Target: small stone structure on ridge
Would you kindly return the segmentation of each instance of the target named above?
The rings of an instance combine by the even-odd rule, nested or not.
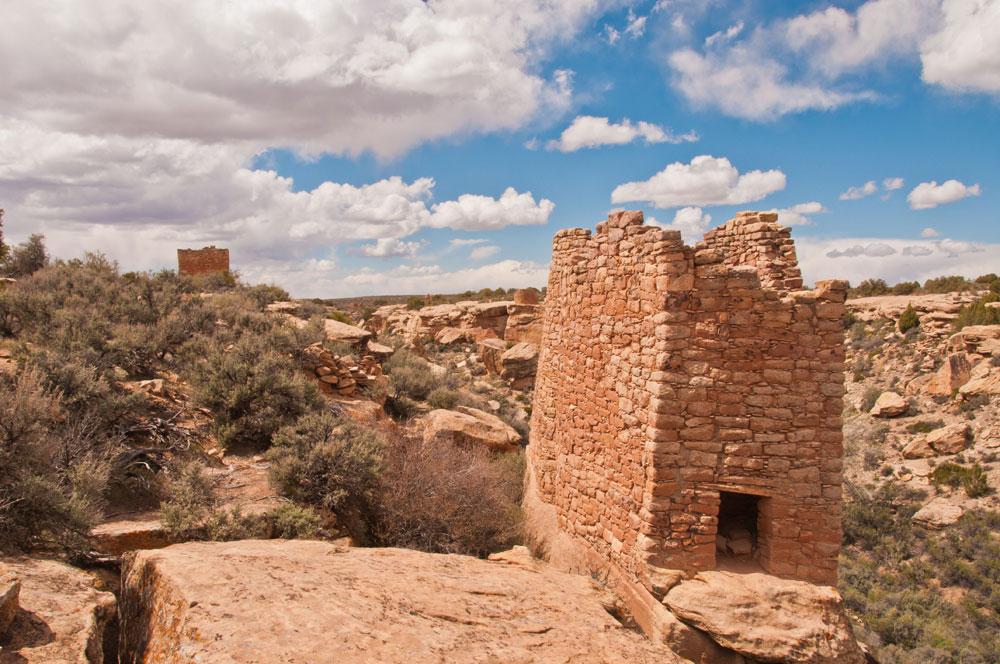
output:
[[[225,248],[216,248],[214,245],[200,249],[177,249],[179,275],[190,276],[209,274],[219,272],[229,272],[230,268],[229,255],[229,250]]]
[[[693,247],[684,245],[678,232],[644,225],[641,211],[613,212],[594,234],[584,229],[561,230],[554,237],[531,426],[525,506],[532,538],[556,564],[575,555],[593,568],[595,562],[656,595],[658,581],[675,569],[687,573],[724,567],[728,559],[750,561],[772,575],[834,585],[841,540],[842,411],[844,360],[842,319],[847,282],[821,280],[813,290],[804,290],[789,229],[778,225],[775,213],[742,212]]]

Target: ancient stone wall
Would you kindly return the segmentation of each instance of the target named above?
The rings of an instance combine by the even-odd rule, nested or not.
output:
[[[842,316],[847,283],[821,281],[814,291],[793,291],[802,284],[787,231],[778,226],[772,213],[742,213],[694,248],[683,245],[679,233],[642,225],[640,212],[618,212],[597,226],[596,234],[580,229],[561,230],[554,238],[528,454],[530,493],[555,511],[555,529],[649,589],[662,569],[694,571],[716,567],[721,492],[751,497],[756,507],[755,557],[767,572],[811,581],[834,583],[840,540],[843,369]]]
[[[228,249],[220,249],[212,246],[199,249],[177,249],[179,275],[187,276],[202,275],[218,272],[228,272],[230,268]]]

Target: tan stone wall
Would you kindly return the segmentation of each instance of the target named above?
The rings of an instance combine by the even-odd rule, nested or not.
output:
[[[815,291],[787,291],[802,284],[788,233],[774,222],[773,215],[744,213],[694,248],[683,245],[678,232],[643,226],[641,212],[612,213],[593,233],[578,228],[556,234],[545,310],[528,457],[537,497],[555,508],[558,528],[647,587],[659,567],[692,571],[714,567],[719,490],[759,495],[760,563],[772,573],[814,581],[834,582],[840,541],[841,402],[843,390],[842,313],[846,282],[821,282]],[[734,263],[733,251],[750,266]]]
[[[230,268],[229,257],[229,250],[212,246],[200,249],[177,249],[179,274],[186,276],[208,274],[216,272],[228,272]]]

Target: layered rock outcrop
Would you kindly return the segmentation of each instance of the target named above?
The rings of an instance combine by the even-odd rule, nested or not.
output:
[[[116,601],[113,594],[95,589],[95,579],[84,572],[57,561],[25,558],[0,558],[0,593],[3,592],[3,579],[16,579],[19,589],[16,605],[7,604],[7,612],[14,608],[4,635],[0,629],[0,664],[56,663],[103,664],[105,633],[116,614]]]
[[[396,549],[347,549],[323,541],[245,541],[224,543],[191,543],[129,555],[123,566],[121,653],[128,664],[160,664],[199,661],[227,664],[258,662],[477,662],[680,663],[672,652],[621,626],[604,607],[614,605],[587,577],[565,574],[532,562],[525,555],[506,555],[490,561],[463,556],[430,554]]]

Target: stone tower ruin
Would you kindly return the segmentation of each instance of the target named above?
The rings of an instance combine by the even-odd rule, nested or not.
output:
[[[554,237],[533,409],[525,506],[533,540],[556,563],[576,557],[590,567],[603,566],[652,592],[667,569],[691,572],[714,569],[741,558],[774,575],[820,583],[835,584],[841,539],[842,410],[844,359],[842,319],[847,282],[821,280],[813,290],[804,290],[789,229],[778,225],[775,213],[742,212],[692,247],[684,245],[678,232],[643,225],[642,212],[613,212],[595,231],[568,228]]]
[[[226,272],[230,270],[229,249],[211,246],[200,249],[177,249],[179,275],[190,276],[209,274],[219,272]]]

